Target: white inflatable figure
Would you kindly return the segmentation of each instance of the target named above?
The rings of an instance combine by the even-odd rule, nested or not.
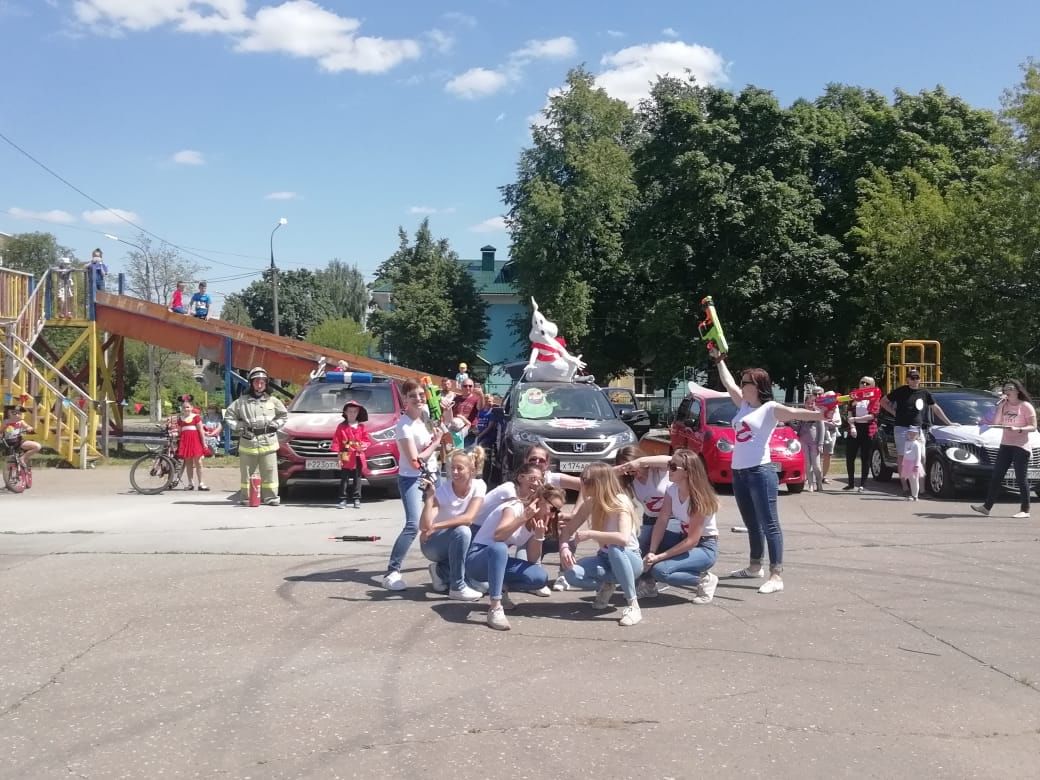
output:
[[[312,380],[325,376],[327,359],[325,356],[319,356],[317,360],[317,367],[309,373],[311,381]]]
[[[541,314],[536,301],[532,298],[533,313],[531,329],[529,333],[532,349],[529,360],[524,372],[524,378],[533,381],[573,382],[577,372],[586,366],[580,355],[576,357],[570,354],[564,345],[557,340],[558,330],[556,324],[550,321]]]

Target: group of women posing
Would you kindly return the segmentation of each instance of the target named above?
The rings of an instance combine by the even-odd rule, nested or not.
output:
[[[438,470],[430,461],[438,445],[421,421],[425,395],[418,383],[404,382],[405,409],[396,429],[401,458],[399,483],[405,510],[405,526],[394,545],[383,586],[396,591],[407,587],[399,570],[417,534],[424,554],[429,560],[433,588],[459,600],[476,601],[485,589],[491,601],[486,623],[495,629],[508,629],[509,589],[549,595],[549,574],[540,561],[548,546],[557,546],[563,577],[558,586],[596,590],[593,608],[608,610],[617,587],[627,601],[618,624],[631,627],[642,620],[639,600],[657,596],[659,584],[694,588],[693,603],[710,603],[720,578],[711,572],[718,554],[717,498],[700,458],[686,449],[667,456],[640,457],[639,449],[629,446],[618,453],[616,465],[592,463],[579,477],[550,473],[548,453],[540,447],[530,448],[514,479],[490,491],[478,476],[483,466],[483,449],[453,453],[448,466],[451,478],[434,487],[424,475]],[[783,540],[776,508],[777,476],[770,463],[769,438],[778,421],[822,419],[820,411],[790,408],[772,401],[772,384],[764,369],[742,371],[739,386],[722,360],[718,371],[738,410],[732,424],[737,432],[733,461],[735,498],[750,539],[750,564],[728,576],[740,579],[764,577],[763,556],[768,548],[770,574],[759,593],[782,592]],[[565,488],[579,491],[574,512],[564,514]],[[586,541],[597,544],[595,555],[576,558],[576,547]],[[637,516],[636,503],[642,506],[642,523]]]

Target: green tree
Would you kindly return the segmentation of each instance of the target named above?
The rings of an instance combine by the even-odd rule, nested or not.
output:
[[[368,314],[369,294],[363,275],[356,265],[349,265],[338,259],[332,259],[326,268],[317,272],[318,277],[326,289],[335,311],[336,316],[353,320],[364,325]]]
[[[240,293],[233,293],[226,296],[220,315],[220,319],[227,322],[251,328],[253,327],[253,322],[245,303]]]
[[[637,127],[631,108],[595,86],[593,75],[581,68],[570,71],[564,91],[550,98],[542,123],[532,126],[533,145],[521,153],[515,182],[502,188],[512,239],[511,256],[517,268],[515,282],[524,300],[532,296],[576,352],[583,353],[591,371],[600,376],[616,374],[641,361],[635,326],[643,314],[633,303],[646,294],[648,278],[625,254],[624,233],[638,196],[631,158]]]
[[[60,258],[65,257],[75,260],[74,250],[59,244],[54,234],[40,232],[13,234],[7,241],[3,250],[3,261],[4,267],[33,274],[38,280],[45,271],[58,265]]]
[[[390,310],[373,312],[370,317],[370,328],[380,339],[383,352],[392,354],[396,362],[414,369],[438,372],[479,351],[490,335],[487,326],[487,305],[480,297],[472,277],[462,265],[446,239],[434,240],[427,220],[422,220],[412,244],[403,229],[399,229],[399,248],[378,269],[377,278],[392,284]]]
[[[375,337],[370,333],[362,331],[361,326],[354,320],[347,318],[337,318],[327,320],[311,328],[307,335],[306,340],[317,345],[357,355],[368,356],[375,345]]]
[[[278,273],[280,334],[290,338],[303,338],[313,326],[336,315],[335,308],[324,285],[318,275],[308,269],[300,269]],[[273,332],[273,292],[270,271],[266,271],[262,280],[254,281],[239,294],[254,328]]]

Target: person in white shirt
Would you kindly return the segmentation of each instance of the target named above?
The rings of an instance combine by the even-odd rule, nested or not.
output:
[[[832,459],[840,433],[842,421],[840,412],[837,405],[833,405],[829,413],[825,413],[824,418],[825,433],[824,438],[824,448],[822,458],[822,481],[825,485],[829,483],[828,475]]]
[[[443,480],[435,487],[427,487],[424,507],[420,523],[420,544],[423,555],[432,562],[429,567],[434,592],[448,593],[449,598],[462,601],[477,601],[483,596],[480,592],[468,586],[465,579],[465,560],[472,538],[470,525],[480,510],[487,490],[485,482],[474,475],[481,472],[485,455],[483,448],[477,447],[469,453],[459,450],[454,451],[449,458],[450,480]]]
[[[421,385],[413,380],[407,380],[400,386],[404,409],[395,427],[395,434],[399,450],[399,461],[398,486],[405,513],[405,525],[395,542],[392,549],[387,572],[382,583],[385,588],[392,590],[404,590],[407,586],[401,574],[403,562],[417,534],[423,505],[424,474],[436,474],[438,469],[435,454],[440,443],[432,434],[425,423],[422,411],[426,406],[426,394]]]
[[[720,379],[738,409],[731,423],[736,435],[732,456],[733,492],[743,521],[748,531],[750,550],[750,562],[747,568],[731,572],[730,578],[761,578],[764,574],[762,563],[764,549],[768,546],[770,577],[759,589],[759,593],[770,594],[783,591],[783,537],[777,510],[778,476],[770,456],[770,438],[777,425],[794,420],[818,421],[823,419],[823,411],[791,408],[773,401],[772,380],[764,369],[754,368],[742,370],[739,386],[722,358],[717,363]]]
[[[619,622],[620,626],[632,626],[640,622],[642,617],[636,590],[636,580],[642,572],[643,566],[637,535],[638,522],[634,505],[623,489],[613,468],[605,463],[591,463],[582,473],[581,478],[584,501],[560,532],[561,539],[569,539],[572,533],[578,542],[590,540],[601,546],[596,555],[576,561],[567,541],[561,544],[560,561],[567,580],[574,587],[598,590],[592,606],[597,609],[609,609],[616,584],[620,584],[628,605],[623,611]]]
[[[924,442],[921,437],[921,428],[911,425],[906,432],[905,443],[900,464],[900,478],[908,484],[910,494],[906,497],[908,501],[917,501],[919,496],[920,482],[921,477],[925,476],[924,461]]]
[[[709,571],[717,561],[718,535],[716,516],[719,506],[718,497],[706,473],[703,461],[689,449],[677,449],[670,458],[668,465],[669,485],[658,517],[653,527],[643,562],[652,579],[649,587],[639,593],[642,598],[658,596],[656,582],[682,587],[696,587],[692,601],[697,604],[711,603],[718,583],[718,577]]]
[[[474,581],[487,582],[490,605],[487,617],[487,626],[499,630],[510,630],[510,625],[503,611],[514,607],[505,591],[505,586],[522,591],[535,591],[546,586],[548,574],[540,564],[529,562],[541,558],[541,548],[550,519],[558,514],[565,501],[565,495],[557,488],[542,485],[542,470],[533,465],[523,465],[515,478],[517,497],[501,504],[487,516],[475,535],[466,559],[467,574]],[[529,560],[508,556],[510,546],[526,549]]]

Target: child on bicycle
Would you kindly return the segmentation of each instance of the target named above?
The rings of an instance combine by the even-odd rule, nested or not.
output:
[[[340,487],[340,500],[337,506],[342,509],[348,507],[348,492],[351,493],[353,508],[360,508],[362,475],[366,468],[365,451],[373,442],[364,425],[368,418],[367,410],[359,402],[350,400],[342,408],[343,421],[337,426],[332,440],[331,451],[339,454],[341,470]]]
[[[5,443],[12,452],[20,450],[23,454],[24,463],[28,466],[32,458],[41,451],[42,447],[40,443],[26,439],[26,435],[34,433],[34,429],[24,420],[23,416],[27,410],[22,406],[10,406],[5,408],[4,419],[2,425],[2,435]]]

